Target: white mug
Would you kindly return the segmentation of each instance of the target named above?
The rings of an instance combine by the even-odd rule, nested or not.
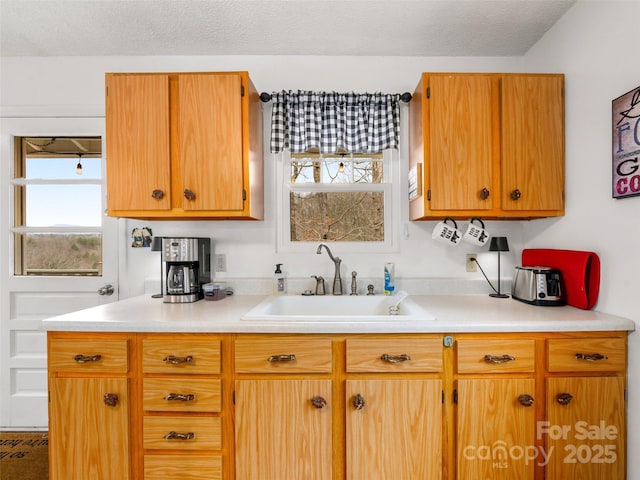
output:
[[[446,217],[443,221],[438,223],[434,229],[432,233],[432,239],[440,241],[450,245],[456,245],[461,242],[462,235],[461,231],[457,229],[457,224],[451,217]],[[453,223],[453,227],[446,222],[450,221]]]
[[[469,243],[476,245],[482,246],[486,244],[490,238],[490,234],[485,228],[484,224],[480,218],[475,217],[471,219],[466,231],[463,236],[463,240]],[[480,222],[480,226],[474,224],[474,220]]]

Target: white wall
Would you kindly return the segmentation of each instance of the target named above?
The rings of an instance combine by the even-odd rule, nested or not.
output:
[[[602,263],[601,290],[597,310],[628,317],[640,323],[640,276],[640,197],[615,200],[611,198],[612,130],[612,100],[640,85],[640,67],[638,47],[637,24],[640,13],[640,1],[613,2],[579,1],[525,56],[526,67],[535,70],[560,70],[565,72],[566,108],[566,217],[560,220],[545,220],[527,223],[524,227],[528,247],[572,248],[599,252]],[[640,334],[636,332],[629,336],[628,415],[628,479],[640,479],[640,461],[635,454],[640,451],[640,414],[636,407],[640,400]]]

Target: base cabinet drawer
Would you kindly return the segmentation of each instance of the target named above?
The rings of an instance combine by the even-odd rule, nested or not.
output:
[[[221,408],[221,379],[179,377],[173,378],[144,378],[143,406],[145,410],[151,411],[211,412],[219,412]]]
[[[192,480],[222,480],[223,476],[223,466],[222,457],[217,455],[183,455],[149,454],[144,456],[144,480],[165,480],[169,479]]]
[[[221,419],[216,417],[173,416],[145,416],[143,421],[144,439],[144,449],[209,450],[220,450],[222,443],[222,428]]]
[[[585,372],[624,371],[626,367],[626,338],[585,338],[581,339],[548,339],[548,368],[550,372]]]
[[[466,374],[473,373],[533,373],[535,368],[535,341],[530,339],[516,340],[512,339],[506,340],[493,340],[459,339],[457,343],[458,353],[458,372]]]

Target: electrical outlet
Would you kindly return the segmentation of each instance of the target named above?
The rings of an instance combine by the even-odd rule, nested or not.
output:
[[[477,258],[477,254],[467,254],[466,257],[466,271],[469,272],[477,272],[477,264],[476,260]]]
[[[226,272],[227,269],[226,264],[226,254],[216,254],[215,257],[215,272]]]

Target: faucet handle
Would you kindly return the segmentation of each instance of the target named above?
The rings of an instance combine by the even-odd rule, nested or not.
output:
[[[374,295],[374,286],[373,284],[369,284],[367,287],[368,292],[367,295]]]
[[[324,279],[322,276],[318,276],[312,275],[311,278],[314,278],[316,281],[315,295],[325,295],[325,286]]]
[[[357,281],[356,279],[357,273],[356,271],[352,271],[351,276],[352,276],[351,287],[351,294],[349,295],[357,295]]]

